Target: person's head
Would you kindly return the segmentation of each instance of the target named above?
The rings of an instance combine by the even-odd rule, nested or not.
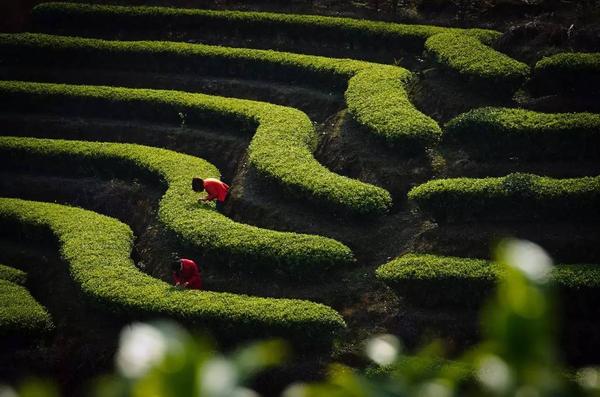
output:
[[[192,190],[196,192],[203,192],[204,190],[204,181],[203,179],[198,177],[194,177],[192,180]]]
[[[176,259],[174,259],[171,264],[171,270],[176,273],[179,273],[182,269],[182,264],[180,259],[178,258]]]

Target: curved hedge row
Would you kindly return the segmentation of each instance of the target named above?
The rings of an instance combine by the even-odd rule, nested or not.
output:
[[[304,113],[295,109],[261,102],[165,90],[134,89],[98,86],[85,86],[19,82],[0,82],[0,92],[11,108],[23,107],[27,111],[32,109],[38,112],[48,108],[53,112],[74,112],[78,117],[89,113],[96,115],[109,111],[112,117],[133,118],[136,114],[143,119],[158,118],[162,121],[180,122],[179,113],[185,114],[191,122],[215,123],[219,120],[235,120],[246,125],[249,131],[256,131],[248,150],[249,163],[263,176],[282,186],[286,191],[331,208],[363,215],[384,213],[391,205],[391,195],[384,189],[333,173],[316,161],[312,154],[316,145],[317,136],[311,121]]]
[[[392,144],[421,148],[437,143],[442,131],[436,122],[416,109],[409,100],[405,85],[412,76],[408,70],[398,67],[367,62],[253,49],[245,49],[172,42],[126,42],[44,35],[40,34],[0,34],[0,57],[5,65],[36,67],[43,63],[46,69],[54,64],[58,68],[97,69],[99,64],[104,69],[124,69],[128,71],[178,72],[191,71],[195,74],[257,78],[295,80],[302,80],[321,88],[325,84],[332,84],[338,89],[347,84],[346,99],[349,110],[353,117],[370,132]]]
[[[500,32],[484,29],[463,29],[426,25],[404,24],[348,18],[299,14],[288,14],[264,12],[232,11],[140,6],[121,6],[90,4],[80,4],[55,2],[40,4],[33,9],[32,15],[35,28],[39,31],[68,32],[78,36],[110,33],[116,36],[115,26],[120,26],[119,36],[145,35],[150,32],[164,38],[191,39],[182,35],[192,32],[211,33],[234,32],[247,37],[256,35],[271,38],[275,36],[286,35],[289,40],[311,38],[316,41],[325,41],[336,44],[363,45],[370,47],[381,44],[384,48],[399,41],[403,46],[421,51],[426,39],[435,34],[446,32],[459,32],[473,36],[488,44],[500,36]]]
[[[27,274],[20,270],[0,264],[0,280],[4,280],[20,285],[25,285],[27,278]]]
[[[445,138],[464,147],[475,157],[484,158],[511,157],[515,156],[531,159],[551,159],[598,158],[600,154],[600,114],[584,113],[542,113],[521,109],[499,108],[487,107],[473,110],[458,116],[447,123],[445,131]]]
[[[0,265],[0,336],[13,335],[25,335],[37,334],[47,332],[54,328],[51,318],[46,309],[37,302],[23,285],[26,279],[26,274],[18,270],[6,266]]]
[[[379,267],[376,271],[377,278],[384,282],[398,294],[408,300],[411,304],[430,307],[441,306],[451,306],[472,307],[481,305],[493,290],[498,279],[502,277],[504,269],[500,264],[487,260],[419,254],[406,254],[391,261]],[[590,298],[600,293],[600,266],[583,264],[556,265],[551,274],[552,280],[568,299],[566,303],[571,305],[575,302],[587,302],[586,307],[592,307],[595,300]]]
[[[458,178],[433,180],[409,190],[408,198],[417,203],[419,207],[439,221],[485,219],[572,219],[588,220],[600,218],[600,176],[565,179],[556,179],[528,174],[515,173],[504,177],[484,178],[480,179],[470,178]]]
[[[351,263],[352,253],[348,247],[332,239],[319,236],[273,231],[235,222],[215,210],[213,204],[197,204],[198,194],[191,190],[191,180],[193,176],[208,177],[219,177],[218,169],[202,159],[167,150],[131,144],[28,138],[0,137],[0,150],[3,164],[15,164],[19,167],[27,167],[31,164],[39,163],[64,169],[76,169],[83,164],[93,169],[110,170],[117,174],[124,171],[142,176],[149,174],[167,185],[167,189],[159,204],[159,218],[166,227],[174,232],[185,244],[221,258],[232,258],[268,271],[276,270],[295,277],[323,272],[335,266],[339,267]],[[28,158],[28,164],[19,166],[23,158]]]
[[[0,221],[34,229],[39,228],[49,229],[59,241],[61,256],[69,266],[70,275],[80,287],[85,296],[114,312],[137,316],[169,316],[184,322],[206,327],[219,335],[225,334],[242,338],[270,335],[285,336],[308,344],[330,343],[336,332],[346,327],[344,321],[336,311],[324,305],[302,300],[262,298],[220,292],[181,290],[139,271],[130,258],[133,236],[128,226],[114,219],[85,210],[56,204],[13,199],[0,198]]]
[[[561,93],[596,94],[600,94],[600,53],[560,53],[555,55],[543,58],[537,62],[534,68],[533,81],[533,85],[536,92],[542,94],[558,92]]]
[[[421,51],[426,40],[439,33],[451,33],[466,38],[460,42],[465,46],[461,52],[450,51],[444,52],[444,58],[449,60],[448,65],[461,73],[465,70],[464,60],[472,62],[477,66],[466,71],[475,70],[487,78],[504,81],[507,77],[507,72],[501,69],[501,65],[512,68],[518,74],[527,67],[486,46],[499,37],[502,33],[493,30],[452,28],[426,25],[416,25],[323,16],[213,10],[189,9],[158,7],[132,7],[62,3],[45,3],[35,7],[33,11],[34,24],[38,30],[76,35],[103,36],[136,39],[144,38],[178,40],[203,39],[217,32],[223,36],[233,33],[243,37],[271,38],[285,36],[285,42],[310,39],[320,44],[327,43],[334,48],[344,44],[350,47],[381,48],[388,50],[400,48]],[[464,53],[478,54],[466,60]],[[119,35],[115,34],[114,26],[120,26]],[[484,71],[485,66],[494,67],[491,71]],[[187,32],[195,32],[191,37]],[[510,78],[517,77],[509,74]]]
[[[438,34],[428,38],[425,44],[426,51],[433,56],[436,62],[455,72],[461,77],[476,84],[480,84],[487,88],[493,88],[495,93],[502,91],[511,93],[521,86],[529,76],[530,72],[529,66],[495,50],[485,45],[475,37],[451,32]]]

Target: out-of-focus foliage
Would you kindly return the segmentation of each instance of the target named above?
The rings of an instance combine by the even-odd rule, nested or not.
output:
[[[440,397],[477,396],[513,397],[600,396],[600,371],[595,368],[584,368],[574,376],[567,376],[557,353],[555,303],[552,279],[553,265],[546,253],[534,243],[515,240],[501,242],[494,259],[504,270],[494,298],[487,305],[482,316],[483,341],[454,362],[443,360],[441,344],[435,342],[412,357],[402,354],[401,343],[392,335],[381,335],[367,342],[365,349],[368,357],[377,365],[366,373],[338,364],[331,365],[325,381],[308,384],[292,384],[282,393],[283,397]],[[286,345],[277,340],[252,345],[226,357],[219,355],[205,339],[195,339],[173,324],[138,324],[124,328],[116,358],[117,374],[98,380],[94,397],[198,396],[211,397],[250,397],[258,394],[245,386],[252,377],[262,370],[280,364],[288,353]],[[6,396],[16,395],[9,388]],[[54,396],[51,389],[49,393],[38,396]]]
[[[357,371],[338,365],[332,366],[326,382],[306,385],[293,385],[284,393],[284,397],[321,397],[330,396],[375,397],[417,396],[421,397],[480,396],[537,396],[596,396],[600,391],[600,377],[597,369],[587,368],[579,371],[574,380],[566,375],[560,363],[556,349],[556,323],[552,276],[552,261],[541,248],[529,242],[510,240],[500,243],[495,261],[504,267],[504,276],[499,284],[494,298],[489,302],[482,315],[483,342],[452,363],[443,360],[439,354],[439,346],[434,344],[414,357],[408,358],[402,355],[397,343],[390,343],[391,336],[378,337],[375,341],[379,348],[366,350],[373,361],[381,363],[382,356],[389,359],[388,367],[374,371],[375,376],[367,377]]]

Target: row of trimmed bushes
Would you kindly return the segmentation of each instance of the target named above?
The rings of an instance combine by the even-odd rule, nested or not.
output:
[[[377,277],[413,305],[424,307],[480,307],[494,290],[497,281],[503,276],[504,268],[500,264],[486,260],[456,257],[439,256],[427,254],[406,254],[379,267],[376,271]],[[574,305],[573,310],[599,310],[593,304],[600,292],[600,266],[592,264],[557,265],[551,274],[552,281],[560,290],[563,295],[565,306]]]
[[[243,265],[268,272],[276,271],[292,277],[321,273],[333,268],[348,265],[352,260],[352,253],[348,247],[334,240],[319,236],[273,231],[235,222],[215,210],[213,204],[197,204],[199,195],[191,190],[191,180],[193,176],[208,177],[219,177],[218,169],[202,159],[171,151],[132,144],[106,143],[51,139],[0,137],[1,164],[6,168],[12,169],[35,170],[40,168],[59,171],[78,170],[84,163],[86,171],[96,174],[107,173],[117,175],[124,172],[131,176],[150,176],[166,185],[166,191],[159,204],[159,218],[166,227],[176,233],[184,244],[220,259],[230,258]]]
[[[0,280],[4,280],[20,285],[24,285],[27,280],[27,274],[24,272],[18,269],[0,264]]]
[[[47,332],[54,328],[52,320],[47,310],[35,300],[24,286],[26,279],[26,274],[19,270],[4,265],[0,265],[0,336],[13,336],[34,335]]]
[[[98,86],[85,86],[20,82],[0,82],[0,93],[7,104],[4,110],[31,112],[47,112],[81,117],[109,115],[114,119],[138,119],[181,124],[180,113],[185,114],[187,125],[201,124],[206,125],[235,121],[247,134],[256,131],[248,150],[249,163],[264,177],[279,185],[287,193],[307,199],[334,210],[359,214],[380,214],[386,212],[391,205],[391,195],[384,189],[333,173],[316,161],[312,154],[315,149],[317,137],[313,124],[303,112],[295,109],[261,102],[164,90],[135,89]]]
[[[524,79],[521,73],[530,71],[527,66],[509,58],[487,46],[500,36],[500,32],[482,29],[463,29],[424,25],[414,25],[323,16],[249,12],[152,7],[132,7],[59,3],[46,3],[33,8],[34,24],[39,31],[59,34],[126,39],[208,40],[215,36],[217,43],[223,37],[232,37],[266,39],[279,49],[293,50],[295,42],[310,40],[318,45],[337,48],[344,46],[373,49],[423,51],[425,41],[441,33],[452,34],[429,45],[443,55],[443,64],[470,78],[485,78],[487,82],[501,82],[512,88]],[[461,47],[461,51],[444,50],[443,46],[456,47],[456,40]],[[255,45],[255,41],[242,41],[242,46]],[[474,67],[470,67],[464,63],[473,63]],[[281,43],[292,43],[285,46]]]
[[[468,81],[485,89],[493,91],[494,95],[501,93],[512,93],[523,84],[530,74],[529,66],[491,48],[482,43],[475,37],[463,34],[450,32],[435,35],[427,39],[425,46],[427,53],[431,55],[435,61]]]
[[[181,290],[139,271],[130,258],[133,236],[128,226],[114,219],[82,209],[49,203],[0,198],[0,222],[19,226],[25,230],[48,229],[53,233],[59,244],[61,257],[68,264],[70,275],[88,298],[113,312],[141,318],[148,316],[168,316],[183,322],[207,328],[217,335],[224,335],[241,339],[270,335],[282,336],[314,346],[330,343],[336,332],[346,327],[344,321],[336,311],[324,305],[302,300],[262,298],[220,292]]]
[[[474,178],[456,178],[432,180],[413,188],[408,194],[408,198],[417,204],[419,208],[432,216],[439,222],[455,221],[513,219],[548,219],[591,220],[600,219],[600,176],[565,179],[557,179],[529,174],[515,173],[504,177]]]
[[[348,108],[353,117],[370,132],[389,143],[405,149],[421,148],[437,143],[442,131],[436,122],[416,109],[409,100],[405,87],[412,74],[403,68],[360,61],[251,49],[245,49],[172,42],[130,42],[110,41],[38,34],[0,35],[0,58],[5,66],[36,68],[43,64],[45,69],[112,70],[189,73],[197,75],[226,76],[269,80],[302,81],[319,87],[328,86],[333,89],[342,90],[347,86],[346,97]]]
[[[542,113],[521,109],[485,107],[473,110],[458,116],[447,123],[444,139],[451,143],[458,144],[476,158],[502,158],[515,157],[531,159],[575,159],[579,158],[596,159],[600,157],[600,114],[584,113]]]
[[[242,37],[285,37],[287,42],[292,42],[310,39],[316,42],[325,42],[335,46],[345,45],[362,46],[372,48],[378,46],[385,49],[403,47],[421,52],[425,40],[432,35],[444,32],[459,32],[474,36],[486,43],[490,43],[501,35],[498,31],[483,29],[463,29],[426,25],[404,24],[348,18],[326,16],[261,12],[195,9],[139,6],[122,6],[56,2],[39,4],[32,11],[34,27],[38,31],[56,33],[67,33],[75,35],[102,36],[137,39],[152,35],[151,39],[163,38],[183,40],[200,39],[210,33],[226,37],[234,33]]]
[[[537,62],[535,66],[532,82],[532,87],[537,94],[567,93],[596,95],[600,94],[600,52],[595,53],[561,53],[546,57]]]

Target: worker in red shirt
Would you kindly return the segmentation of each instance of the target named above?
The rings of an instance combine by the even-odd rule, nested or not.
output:
[[[197,192],[201,192],[206,191],[208,195],[204,198],[199,199],[199,202],[204,202],[216,200],[218,210],[221,210],[226,199],[228,194],[229,186],[225,183],[217,179],[213,178],[207,178],[203,179],[195,176],[192,180],[192,189]]]
[[[197,264],[193,260],[182,258],[175,260],[172,265],[173,277],[175,286],[178,287],[193,289],[202,289],[202,278]]]

